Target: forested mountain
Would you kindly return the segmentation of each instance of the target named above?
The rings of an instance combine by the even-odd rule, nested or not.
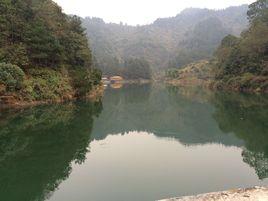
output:
[[[232,7],[222,10],[216,10],[189,8],[183,11],[175,17],[158,19],[153,23],[149,25],[139,26],[130,26],[122,24],[106,23],[101,19],[97,18],[88,18],[83,19],[83,25],[87,30],[87,34],[91,44],[96,63],[105,74],[110,74],[117,73],[119,66],[123,66],[125,60],[132,57],[137,58],[142,58],[148,61],[154,70],[172,67],[178,67],[190,62],[210,57],[215,49],[219,45],[222,38],[228,34],[239,35],[248,25],[246,14],[248,8],[247,4],[242,6]]]
[[[65,96],[76,96],[85,95],[100,78],[100,74],[92,69],[92,65],[91,50],[89,49],[87,39],[79,17],[73,16],[67,16],[58,5],[51,0],[0,0],[0,95],[13,95],[20,99],[35,100],[54,99],[61,99]]]
[[[249,27],[241,33],[239,37],[231,34],[224,37],[221,43],[214,53],[213,58],[208,61],[199,61],[185,66],[181,69],[169,69],[166,73],[167,78],[174,84],[179,85],[183,85],[186,83],[192,85],[195,83],[201,83],[217,89],[223,89],[239,91],[256,92],[268,92],[268,0],[258,0],[250,5],[247,14],[249,23]],[[210,38],[213,39],[212,35]]]

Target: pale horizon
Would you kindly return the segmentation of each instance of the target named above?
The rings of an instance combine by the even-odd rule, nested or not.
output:
[[[189,2],[174,0],[160,0],[156,1],[150,0],[145,1],[143,0],[130,1],[124,0],[116,0],[112,1],[106,0],[53,0],[62,7],[64,12],[68,14],[72,14],[77,15],[83,17],[93,17],[102,18],[105,22],[110,23],[122,23],[130,25],[144,25],[152,23],[158,18],[162,18],[175,16],[183,10],[187,8],[205,8],[218,10],[220,9],[224,9],[231,6],[239,6],[245,4],[250,4],[256,0],[223,0],[219,1],[211,0],[193,0]]]

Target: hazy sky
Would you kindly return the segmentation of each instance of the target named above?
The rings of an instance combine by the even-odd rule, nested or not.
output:
[[[122,22],[133,25],[140,24],[147,24],[152,22],[156,19],[160,17],[167,17],[174,16],[178,13],[185,8],[192,7],[204,8],[219,9],[242,4],[248,4],[254,2],[254,0],[53,0],[63,7],[64,11],[68,14],[75,14],[84,17],[86,16],[103,18],[106,22]]]

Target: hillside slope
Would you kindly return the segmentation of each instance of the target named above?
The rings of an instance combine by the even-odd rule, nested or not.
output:
[[[258,0],[250,5],[247,13],[250,26],[238,37],[231,35],[224,37],[220,45],[214,53],[214,58],[207,62],[202,61],[183,67],[183,69],[172,69],[167,72],[166,76],[169,82],[178,85],[185,85],[185,83],[195,85],[198,79],[198,85],[210,82],[209,83],[210,87],[217,89],[231,90],[235,91],[252,92],[261,92],[268,93],[268,15],[268,0]]]
[[[239,35],[241,31],[245,29],[248,23],[246,17],[247,5],[232,7],[222,10],[199,9],[193,8],[186,9],[174,17],[157,19],[153,24],[135,27],[121,24],[105,23],[102,19],[86,17],[83,21],[83,25],[87,30],[87,35],[91,44],[96,63],[99,64],[99,68],[107,74],[111,74],[116,73],[118,67],[124,65],[124,60],[130,57],[143,58],[149,62],[154,70],[163,69],[170,67],[178,67],[191,62],[201,59],[209,58],[220,43],[221,39],[228,34]]]
[[[63,13],[61,7],[51,0],[18,0],[14,1],[10,0],[0,0],[0,105],[8,104],[16,102],[47,101],[60,101],[85,96],[100,82],[101,76],[100,72],[92,68],[92,58],[86,35],[82,27],[80,18],[76,16],[69,16]]]

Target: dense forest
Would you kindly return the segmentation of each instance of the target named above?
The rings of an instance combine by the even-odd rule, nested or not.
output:
[[[267,59],[268,27],[267,0],[259,0],[249,6],[245,5],[219,10],[200,9],[192,8],[186,9],[174,17],[158,19],[152,24],[140,26],[130,26],[122,24],[106,23],[100,18],[81,18],[63,13],[61,7],[51,0],[0,0],[0,97],[10,97],[14,100],[32,101],[49,100],[63,100],[86,96],[100,84],[102,73],[106,75],[120,75],[127,79],[151,79],[154,73],[168,69],[167,76],[173,78],[197,78],[212,82],[213,87],[218,89],[229,88],[240,90],[266,91],[268,85],[267,80],[268,66]],[[92,47],[92,53],[89,45]]]
[[[228,35],[224,37],[219,46],[215,51],[212,58],[208,61],[199,61],[185,66],[181,69],[168,70],[166,74],[168,78],[174,79],[176,84],[182,84],[188,81],[189,84],[189,78],[193,78],[190,81],[206,83],[206,84],[213,88],[220,89],[228,89],[240,91],[268,92],[268,12],[268,0],[259,0],[250,5],[247,13],[249,24],[249,28],[243,31],[239,37],[234,35]]]
[[[86,29],[92,50],[95,57],[94,60],[98,67],[106,75],[120,74],[120,68],[124,68],[125,59],[133,58],[146,60],[150,65],[154,72],[168,68],[180,67],[188,63],[202,59],[210,58],[220,43],[223,37],[229,34],[233,34],[237,36],[246,28],[248,24],[246,14],[248,6],[244,6],[232,7],[222,10],[197,9],[193,8],[186,9],[174,17],[157,19],[154,23],[148,25],[138,26],[129,26],[124,24],[106,23],[100,18],[88,18],[83,19],[83,25]]]
[[[61,99],[85,96],[94,86],[98,84],[102,74],[92,68],[92,60],[91,51],[89,48],[84,28],[82,28],[80,18],[76,16],[69,16],[63,13],[61,8],[51,0],[0,0],[0,95],[13,95],[16,99],[29,100],[42,100]]]
[[[229,35],[224,38],[221,44],[215,53],[216,61],[216,79],[217,81],[216,88],[233,88],[238,90],[251,89],[258,91],[268,91],[268,0],[259,0],[249,6],[248,17],[250,24],[249,29],[243,32],[240,37]]]

